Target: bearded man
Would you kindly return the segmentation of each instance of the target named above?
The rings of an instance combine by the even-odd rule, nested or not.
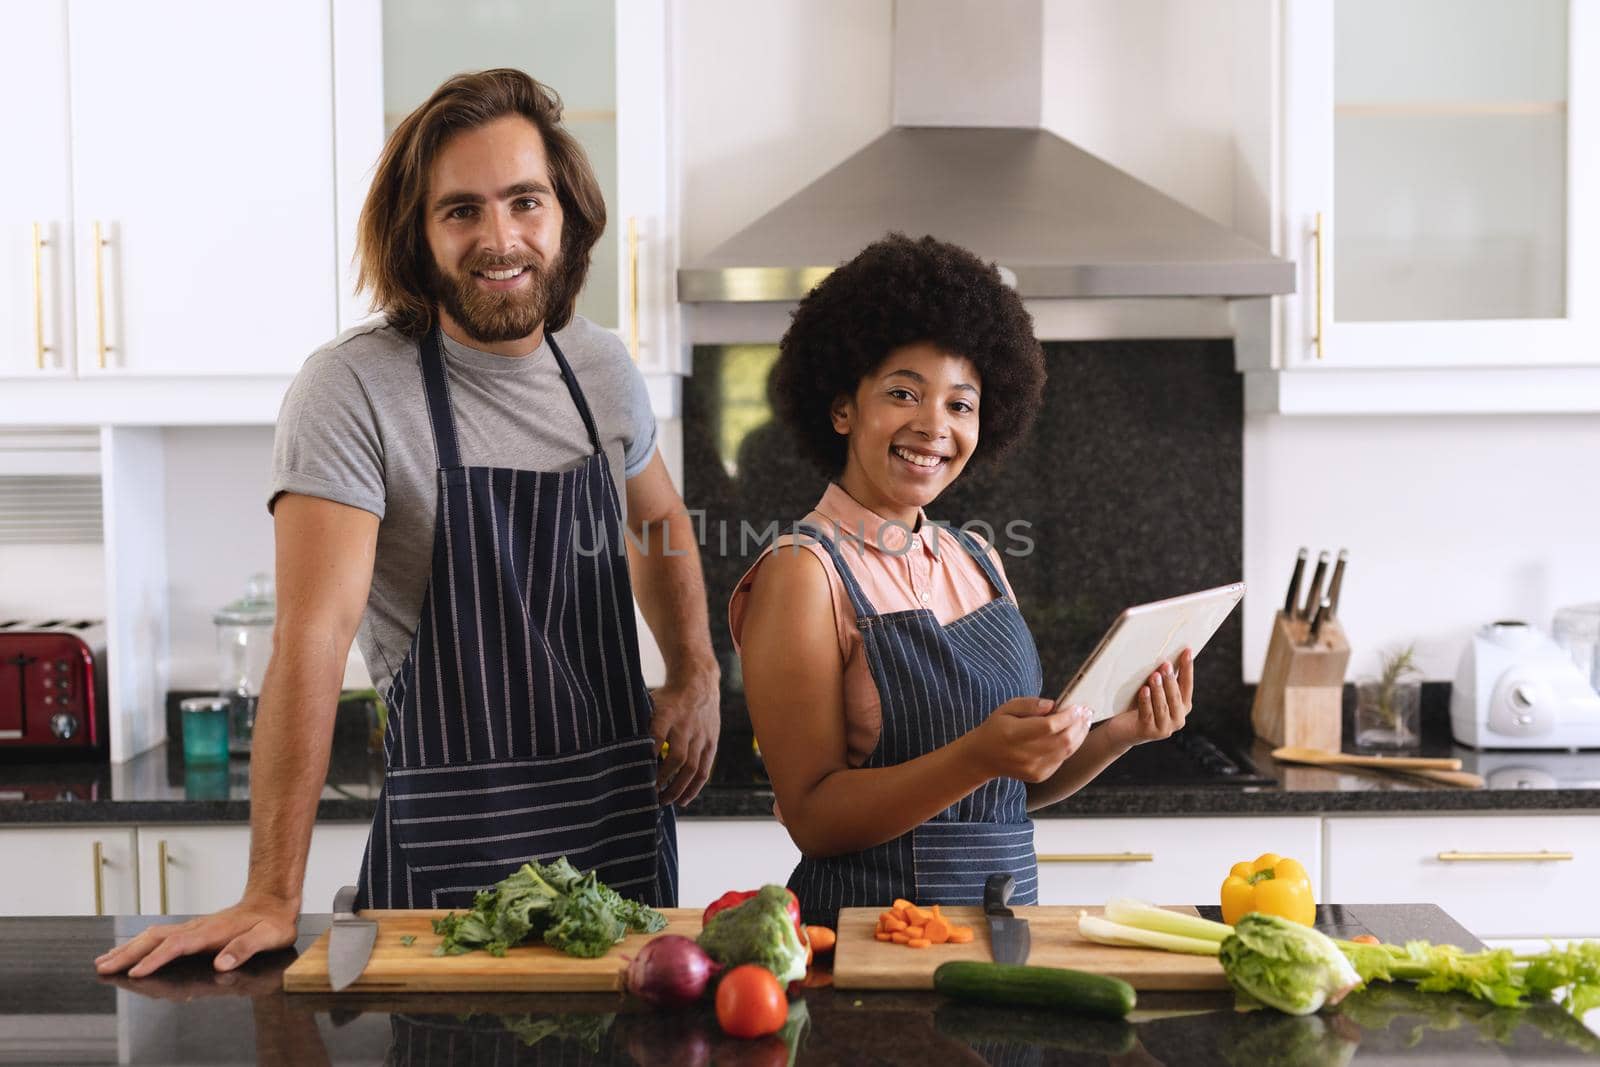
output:
[[[385,147],[359,223],[360,282],[383,314],[313,353],[289,390],[278,421],[269,502],[275,525],[278,600],[274,649],[261,696],[252,752],[252,847],[246,888],[238,905],[180,925],[155,926],[97,960],[99,971],[147,974],[180,954],[219,950],[214,966],[230,971],[255,953],[293,943],[309,842],[327,766],[340,678],[353,639],[387,705],[386,778],[364,857],[351,857],[359,907],[456,909],[527,860],[564,856],[622,893],[660,907],[677,903],[673,804],[692,800],[708,778],[718,734],[718,679],[693,528],[661,459],[645,384],[616,335],[573,314],[594,246],[606,228],[604,199],[581,147],[561,125],[559,98],[522,72],[502,69],[453,77],[398,126]],[[642,680],[633,608],[635,596],[667,662],[667,685],[651,694]]]

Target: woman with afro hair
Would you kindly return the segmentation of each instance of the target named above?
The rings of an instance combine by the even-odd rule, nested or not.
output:
[[[1026,433],[1042,402],[1046,366],[1027,311],[993,266],[949,243],[890,234],[829,275],[801,303],[781,344],[769,387],[776,412],[831,481],[813,511],[762,555],[740,582],[728,608],[750,714],[783,821],[803,855],[789,881],[809,922],[831,923],[842,906],[886,906],[898,897],[924,904],[979,904],[989,874],[1011,874],[1016,904],[1037,902],[1037,870],[1030,811],[1074,792],[1135,744],[1168,736],[1181,726],[1192,701],[1192,656],[1187,652],[1152,675],[1132,706],[1090,733],[1091,710],[1040,699],[1043,682],[1037,651],[993,548],[968,533],[928,521],[923,512],[971,463],[993,463]]]

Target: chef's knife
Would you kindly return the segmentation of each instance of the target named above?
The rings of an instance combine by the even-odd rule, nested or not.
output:
[[[1347,549],[1341,548],[1339,551],[1327,594],[1327,598],[1330,603],[1327,614],[1332,617],[1336,617],[1339,605],[1340,594],[1348,555]]]
[[[1302,547],[1298,553],[1284,605],[1284,614],[1291,619],[1294,617],[1298,601],[1300,584],[1305,567],[1308,553],[1307,548]]]
[[[1006,873],[996,873],[987,878],[984,890],[984,911],[989,925],[992,958],[995,962],[1020,965],[1026,963],[1031,946],[1031,939],[1027,920],[1017,918],[1007,904],[1015,888],[1014,876]]]
[[[1327,571],[1329,554],[1326,550],[1319,552],[1318,558],[1300,617],[1308,620],[1322,600],[1322,584]]]
[[[329,935],[328,968],[330,985],[333,991],[339,991],[351,985],[365,969],[376,940],[378,925],[374,920],[358,918],[352,909],[357,890],[355,886],[345,886],[337,892],[333,907],[333,921]]]

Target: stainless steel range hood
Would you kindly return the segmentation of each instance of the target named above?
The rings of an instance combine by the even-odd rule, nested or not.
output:
[[[1044,60],[1041,0],[900,0],[895,9],[895,127],[695,262],[678,271],[678,297],[688,303],[797,300],[833,268],[888,231],[934,235],[963,246],[1007,270],[1024,298],[1191,297],[1256,297],[1294,292],[1294,265],[1041,127]]]

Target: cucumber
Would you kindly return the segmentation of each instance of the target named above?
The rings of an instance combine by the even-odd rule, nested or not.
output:
[[[1062,968],[961,961],[952,961],[939,965],[934,974],[934,987],[937,992],[954,998],[1010,1006],[1054,1007],[1076,1012],[1119,1018],[1126,1016],[1135,1006],[1136,994],[1132,986],[1120,979]]]

